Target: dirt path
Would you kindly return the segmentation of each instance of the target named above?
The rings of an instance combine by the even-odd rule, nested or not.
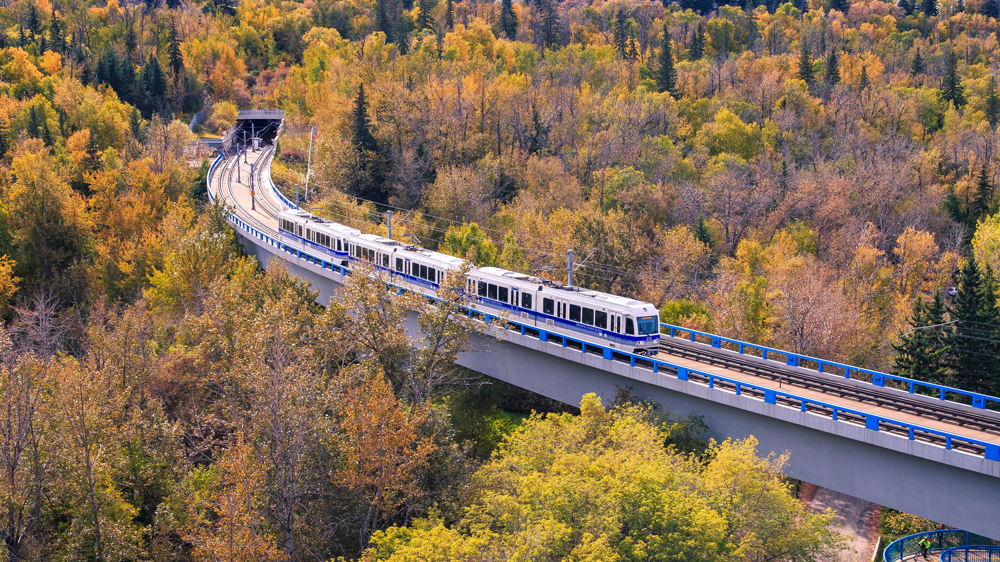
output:
[[[877,537],[873,523],[878,511],[878,505],[831,490],[804,483],[801,495],[804,502],[813,510],[820,511],[830,508],[836,511],[835,530],[845,536],[849,537],[848,547],[840,553],[839,562],[870,562]]]

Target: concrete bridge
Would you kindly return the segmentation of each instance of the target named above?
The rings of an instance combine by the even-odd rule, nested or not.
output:
[[[714,439],[757,437],[761,454],[791,452],[788,476],[988,537],[1000,538],[1000,414],[989,409],[1000,404],[1000,399],[900,378],[673,327],[664,338],[664,351],[654,359],[626,354],[566,338],[537,327],[513,322],[504,338],[474,335],[474,350],[461,356],[460,365],[566,403],[577,405],[585,392],[596,392],[609,402],[619,387],[631,387],[636,395],[653,399],[668,410],[702,415]],[[273,148],[266,146],[239,156],[232,148],[215,161],[208,176],[209,197],[232,206],[229,220],[245,249],[265,267],[281,259],[289,270],[319,291],[319,303],[326,305],[351,272],[340,266],[284,246],[277,239],[276,213],[295,204],[273,187],[269,172]],[[269,130],[280,130],[279,116],[266,115],[276,123]]]

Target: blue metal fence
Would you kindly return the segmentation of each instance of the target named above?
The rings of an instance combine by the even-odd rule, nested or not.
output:
[[[782,359],[786,365],[807,368],[815,366],[814,370],[823,373],[843,375],[846,379],[852,379],[886,388],[886,383],[890,381],[890,388],[898,386],[912,394],[922,391],[927,391],[941,400],[950,401],[948,395],[965,397],[974,408],[985,409],[987,405],[1000,406],[1000,398],[894,375],[785,351],[665,323],[661,323],[661,330],[665,328],[671,337],[681,337],[677,334],[685,334],[690,341],[706,340],[712,347],[721,348],[726,344],[729,350],[742,354],[753,354],[764,359]]]
[[[919,542],[923,537],[927,537],[931,543],[929,550],[935,552],[942,552],[941,561],[946,562],[945,555],[950,552],[963,548],[977,549],[982,548],[1000,548],[988,546],[998,544],[994,540],[962,530],[950,529],[951,530],[932,531],[906,536],[891,543],[883,551],[883,562],[898,562],[919,553],[920,549]],[[992,554],[994,561],[1000,561],[1000,551]],[[970,560],[990,562],[987,558],[968,558]],[[965,558],[952,558],[957,562],[964,562]]]
[[[556,344],[587,354],[648,369],[657,374],[668,376],[672,373],[679,380],[695,384],[703,384],[711,388],[758,400],[770,404],[796,408],[805,413],[824,416],[835,421],[862,426],[871,431],[886,431],[910,440],[920,439],[938,444],[949,450],[956,447],[989,460],[1000,461],[1000,444],[986,442],[953,433],[845,407],[742,381],[650,357],[628,353],[548,331],[543,328],[497,317],[467,307],[463,310],[470,315],[480,317],[488,324],[502,319],[505,328],[542,341]],[[228,217],[234,228],[307,262],[342,275],[348,275],[351,271],[339,265],[329,263],[319,257],[288,247],[269,235],[260,231],[231,213]],[[207,182],[211,183],[212,173],[222,156],[211,167]],[[398,291],[408,291],[406,287],[387,282]],[[684,328],[671,327],[677,330],[690,331]]]
[[[951,548],[941,553],[940,562],[1000,562],[1000,546],[991,546],[976,545]]]

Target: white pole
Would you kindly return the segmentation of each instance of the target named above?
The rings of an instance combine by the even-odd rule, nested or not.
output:
[[[311,152],[313,140],[313,136],[316,131],[316,127],[311,127],[310,136],[309,149],[307,159],[307,171],[305,191],[306,200],[308,200],[309,190],[309,181],[311,169]]]

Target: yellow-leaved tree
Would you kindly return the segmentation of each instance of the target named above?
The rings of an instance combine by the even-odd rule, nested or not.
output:
[[[783,559],[803,562],[829,556],[839,545],[837,534],[826,529],[833,515],[811,513],[791,494],[780,473],[783,457],[758,458],[754,439],[713,443],[703,460],[663,445],[679,436],[679,426],[647,406],[631,405],[608,410],[595,394],[583,396],[580,415],[533,416],[502,443],[492,459],[474,474],[471,501],[461,521],[449,527],[435,514],[408,527],[395,527],[376,533],[362,559],[367,562],[416,560],[449,561],[497,560],[668,561],[697,559],[706,561]]]

